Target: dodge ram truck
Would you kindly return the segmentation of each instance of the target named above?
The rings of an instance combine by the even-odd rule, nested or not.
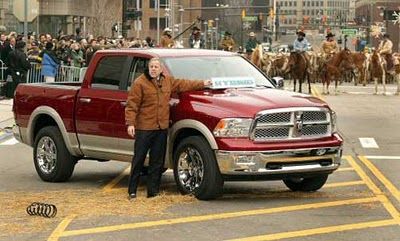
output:
[[[171,94],[170,107],[170,124],[165,167],[173,169],[174,177],[179,191],[184,194],[192,194],[200,200],[214,199],[222,195],[224,181],[251,180],[282,180],[289,189],[296,191],[316,191],[324,185],[328,176],[338,168],[341,160],[343,140],[337,132],[335,112],[323,101],[312,96],[286,91],[245,58],[234,53],[212,50],[178,49],[155,49],[104,50],[96,53],[90,63],[82,82],[66,82],[19,84],[15,94],[13,108],[15,118],[14,135],[21,142],[33,147],[33,161],[37,172],[42,180],[50,182],[61,182],[69,179],[78,160],[116,160],[130,162],[133,155],[134,140],[127,134],[124,113],[128,91],[132,82],[145,71],[149,60],[154,57],[160,58],[163,64],[163,73],[177,78],[213,80],[213,88]]]

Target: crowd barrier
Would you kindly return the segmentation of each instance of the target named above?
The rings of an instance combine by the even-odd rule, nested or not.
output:
[[[85,67],[82,68],[70,66],[60,65],[58,68],[55,78],[55,82],[61,82],[72,81],[77,82],[82,81],[85,74],[87,68]],[[28,72],[27,77],[27,83],[37,83],[44,82],[44,79],[41,73],[42,68],[40,63],[31,63],[31,68]]]

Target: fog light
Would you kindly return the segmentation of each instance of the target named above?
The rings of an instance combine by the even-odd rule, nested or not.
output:
[[[244,166],[242,165],[248,166],[252,166],[256,164],[255,161],[255,156],[245,155],[238,155],[233,157],[234,161],[235,164],[239,166]]]
[[[325,154],[327,151],[326,149],[319,149],[314,153],[318,156],[321,156]]]

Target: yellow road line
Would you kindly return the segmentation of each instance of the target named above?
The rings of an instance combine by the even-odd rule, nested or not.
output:
[[[344,168],[340,168],[335,171],[337,172],[350,171],[354,171],[354,168],[352,167],[348,167]]]
[[[400,224],[400,215],[396,208],[394,206],[381,190],[372,181],[362,169],[356,162],[352,156],[344,156],[344,158],[348,161],[350,165],[354,167],[355,170],[361,178],[366,184],[369,188],[377,197],[385,208],[396,221]]]
[[[318,90],[315,86],[312,86],[312,90],[313,96],[319,98],[319,99],[324,100],[324,99]]]
[[[332,183],[326,184],[322,187],[326,188],[339,187],[350,186],[357,185],[361,185],[365,184],[364,181],[352,181],[348,182],[344,182]]]
[[[327,202],[305,204],[273,208],[265,209],[243,211],[226,213],[204,215],[198,216],[194,216],[172,219],[168,219],[153,221],[134,223],[123,224],[119,225],[107,226],[92,228],[76,230],[65,231],[60,235],[61,237],[100,233],[133,229],[153,227],[156,226],[161,226],[179,224],[185,224],[193,222],[197,222],[241,217],[255,215],[259,215],[276,213],[283,212],[297,211],[309,209],[314,209],[332,207],[346,205],[351,205],[364,203],[379,202],[378,198],[374,197],[367,197],[369,198],[364,198],[343,200]]]
[[[48,239],[48,241],[58,241],[58,240],[60,236],[65,230],[70,223],[76,216],[77,215],[71,215],[69,216],[68,216],[63,220],[62,221],[56,228],[52,233]]]
[[[365,222],[353,224],[349,224],[333,226],[324,227],[297,231],[278,233],[266,235],[256,236],[240,239],[233,239],[229,241],[237,241],[245,241],[268,240],[275,240],[292,238],[303,237],[313,235],[330,233],[337,232],[347,231],[352,230],[369,228],[380,227],[392,225],[396,225],[397,221],[393,219],[387,219],[389,220],[384,220]]]
[[[107,192],[108,191],[109,191],[119,182],[126,176],[129,175],[130,170],[130,166],[128,166],[122,173],[108,183],[107,185],[103,187],[103,191]]]
[[[377,169],[375,165],[368,159],[364,156],[358,156],[358,157],[369,169],[383,184],[396,199],[400,202],[400,193],[398,189],[385,177],[379,169]]]

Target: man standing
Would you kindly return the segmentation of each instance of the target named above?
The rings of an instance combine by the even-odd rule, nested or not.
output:
[[[132,160],[131,172],[129,182],[128,194],[130,199],[136,198],[136,193],[139,182],[140,173],[142,169],[147,154],[149,151],[149,163],[147,185],[147,197],[153,197],[158,195],[165,155],[167,140],[167,132],[169,125],[169,103],[172,92],[182,92],[191,90],[202,89],[210,84],[210,80],[200,81],[176,79],[170,76],[164,76],[162,73],[162,66],[159,58],[154,58],[149,61],[147,70],[133,82],[127,98],[127,105],[125,109],[125,118],[127,126],[127,131],[130,136],[135,137],[134,152],[134,156]]]
[[[22,82],[26,82],[26,75],[31,66],[26,55],[23,50],[25,46],[25,42],[21,41],[18,41],[15,46],[15,50],[11,51],[8,57],[9,67],[8,69],[10,74],[12,77],[13,81],[7,85],[7,97],[12,98],[14,94],[14,92],[18,84]]]
[[[245,46],[247,58],[250,59],[253,52],[256,47],[259,43],[257,40],[254,32],[250,32],[249,34],[249,38]]]

